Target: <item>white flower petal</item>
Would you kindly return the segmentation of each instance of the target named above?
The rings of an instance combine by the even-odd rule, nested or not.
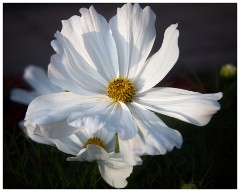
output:
[[[139,160],[138,161],[138,156],[145,155],[155,155],[164,154],[168,151],[170,151],[175,147],[180,148],[182,144],[182,138],[180,133],[176,130],[170,128],[166,125],[153,113],[142,107],[138,103],[132,102],[129,107],[133,115],[135,121],[138,126],[139,130],[137,135],[131,139],[126,141],[119,139],[119,143],[120,151],[122,154],[124,161],[132,165],[138,164]]]
[[[85,114],[81,115],[79,114],[81,113],[74,113],[74,117],[76,115],[80,116],[81,119],[78,121],[75,122],[79,124],[73,124],[70,119],[69,120],[69,124],[72,124],[76,127],[81,127],[82,131],[84,129],[86,133],[87,133],[89,137],[93,137],[95,133],[99,132],[102,128],[104,126],[103,122],[102,122],[98,119],[101,118],[97,115],[93,116],[85,116]],[[73,117],[72,115],[71,117]]]
[[[64,92],[60,93],[55,93],[41,96],[33,100],[30,104],[26,113],[25,120],[26,120],[24,125],[32,124],[30,125],[34,126],[37,124],[45,124],[54,122],[65,119],[68,115],[70,113],[75,109],[76,110],[77,106],[81,104],[82,101],[81,96],[74,94],[70,92]]]
[[[133,168],[133,167],[126,164],[122,159],[119,154],[113,154],[109,157],[111,158],[107,161],[98,161],[98,165],[100,173],[103,179],[111,186],[117,188],[123,188],[127,186],[127,183],[126,178],[128,178],[132,172]]]
[[[134,77],[138,66],[142,66],[147,58],[152,48],[155,38],[156,34],[155,27],[155,21],[156,17],[150,7],[146,7],[142,10],[138,4],[130,5],[132,4],[126,4],[117,10],[117,15],[112,18],[109,23],[113,33],[114,38],[116,42],[119,57],[118,58],[119,64],[120,76],[132,78]]]
[[[62,143],[61,141],[57,140],[55,140],[55,146],[61,151],[68,154],[74,155],[78,154],[76,152],[76,148],[74,148],[74,146],[70,144],[66,143]]]
[[[85,47],[89,54],[93,62],[100,73],[108,79],[106,80],[111,80],[120,74],[118,74],[119,69],[118,62],[118,56],[115,42],[110,28],[107,21],[102,16],[97,13],[92,5],[89,9],[83,8],[80,9],[80,13],[82,14],[81,19],[81,27],[83,31],[82,37],[84,42]]]
[[[58,148],[60,150],[66,153],[76,155],[78,154],[80,149],[82,149],[85,143],[91,138],[96,138],[96,137],[101,139],[105,145],[107,149],[106,150],[110,152],[114,152],[115,142],[115,133],[110,132],[106,130],[102,127],[101,123],[98,122],[98,120],[97,116],[92,116],[94,117],[89,117],[85,118],[85,120],[83,124],[76,133],[60,139],[54,139],[54,142]],[[68,129],[67,125],[65,129]]]
[[[38,143],[50,145],[54,145],[54,143],[52,139],[46,138],[41,136],[35,135],[33,129],[34,131],[34,128],[30,126],[26,127],[21,128],[26,130],[27,131],[23,131],[27,134],[27,136],[33,140],[34,141]]]
[[[113,132],[106,129],[104,125],[103,127],[101,127],[98,131],[94,133],[93,137],[96,137],[101,139],[104,143],[106,147],[106,150],[109,154],[109,152],[113,152],[115,151],[116,137],[116,132]],[[101,125],[101,122],[97,123]]]
[[[101,139],[106,147],[106,151],[109,152],[114,152],[115,148],[116,138],[115,139],[115,134],[116,133],[107,131],[103,126],[101,120],[100,122],[98,116],[92,116],[90,117],[85,117],[82,124],[79,128],[79,130],[75,133],[66,137],[59,139],[54,139],[55,144],[57,145],[58,149],[66,153],[76,155],[79,153],[79,149],[82,149],[85,143],[91,138],[97,138]],[[68,129],[67,125],[65,129]]]
[[[130,139],[131,138],[136,135],[137,131],[138,130],[136,125],[133,120],[132,116],[128,108],[125,103],[120,102],[116,102],[112,104],[112,105],[106,113],[101,115],[102,116],[101,120],[105,123],[104,127],[108,130],[114,132],[118,132],[119,135],[121,139],[126,140]]]
[[[35,66],[29,65],[25,70],[24,75],[24,79],[31,85],[34,90],[35,91],[28,91],[20,89],[13,89],[11,92],[11,97],[10,95],[11,100],[22,103],[23,104],[28,104],[37,97],[41,95],[51,93],[60,92],[64,91],[59,87],[55,86],[48,78],[46,72],[41,68]]]
[[[118,130],[119,137],[123,140],[127,140],[133,137],[137,134],[138,130],[137,126],[132,117],[132,115],[125,103],[120,102],[122,109],[121,108],[122,112],[121,117],[119,117],[119,119],[122,125],[120,130]]]
[[[145,106],[147,108],[156,112],[173,117],[192,124],[199,126],[203,126],[207,124],[211,119],[212,115],[216,113],[220,109],[220,105],[217,100],[221,99],[223,93],[207,94],[203,94],[196,92],[188,91],[180,89],[172,88],[166,88],[156,88],[152,89],[147,92],[138,95],[135,100],[138,103]]]
[[[120,102],[116,102],[114,103],[110,98],[109,101],[100,103],[101,104],[97,105],[90,110],[86,111],[84,111],[84,113],[79,112],[71,114],[68,119],[68,123],[72,126],[77,127],[83,126],[83,122],[85,118],[90,116],[93,115],[99,115],[99,123],[104,126],[105,129],[112,132],[118,132],[121,138],[121,139],[126,140],[132,138],[137,132],[137,127],[132,118],[132,116],[128,108],[124,103]]]
[[[85,132],[78,133],[81,131],[78,131],[78,132],[69,136],[59,139],[54,139],[54,142],[56,146],[59,150],[69,154],[76,155],[80,152],[79,151],[83,146],[86,140],[88,139],[86,134],[83,133]]]
[[[92,95],[94,94],[85,90],[73,81],[71,77],[66,70],[65,66],[61,64],[61,58],[56,56],[53,56],[51,57],[52,63],[49,64],[48,69],[48,74],[49,78],[52,82],[60,87],[65,91],[70,91],[77,94],[84,95]]]
[[[80,151],[77,155],[77,160],[80,161],[87,161],[91,162],[97,160],[101,160],[105,161],[109,159],[109,156],[107,152],[101,147],[96,145],[89,144],[86,146],[88,147],[81,150]],[[71,158],[67,158],[68,161],[70,161],[73,159]]]
[[[118,57],[115,42],[112,36],[111,31],[106,20],[100,15],[96,11],[92,5],[89,9],[83,8],[80,9],[81,17],[75,16],[72,17],[68,20],[62,21],[63,27],[61,33],[69,39],[73,44],[75,48],[84,59],[89,62],[90,65],[94,66],[97,70],[105,79],[109,81],[118,76]]]
[[[86,50],[82,36],[83,32],[81,24],[82,20],[81,22],[80,16],[75,15],[73,16],[67,20],[62,20],[62,27],[61,34],[67,38],[72,44],[77,52],[85,59],[87,63],[96,69],[96,68],[89,55],[87,50]]]
[[[101,120],[105,121],[105,128],[109,130],[109,131],[113,131],[118,132],[119,135],[121,139],[126,140],[127,140],[131,138],[136,135],[137,131],[138,130],[136,125],[128,108],[125,103],[120,102],[116,102],[115,104],[108,115],[104,118]]]
[[[65,160],[70,161],[81,161],[79,162],[84,161],[86,160],[84,159],[78,159],[78,156],[74,157],[69,157]],[[80,153],[80,152],[84,154],[87,149],[88,148],[85,148],[81,149],[79,153]]]
[[[52,123],[48,123],[41,125],[36,125],[34,130],[34,134],[48,138],[55,139],[62,138],[72,134],[78,131],[79,129],[80,128],[73,127],[68,125],[66,119],[62,119],[64,120],[59,120]]]
[[[179,50],[178,43],[179,31],[175,28],[177,28],[177,24],[174,24],[167,28],[165,32],[163,42],[161,47],[159,51],[155,53],[152,57],[148,59],[144,65],[142,65],[142,68],[138,71],[134,82],[137,88],[138,92],[143,92],[150,89],[163,79],[166,75],[171,69],[173,67],[177,60],[179,55]]]
[[[105,119],[113,105],[113,101],[106,96],[104,99],[93,97],[92,102],[96,103],[95,104],[89,103],[89,104],[87,103],[82,106],[80,106],[84,108],[84,110],[80,110],[77,112],[72,112],[70,116],[69,116],[67,120],[69,124],[70,125],[76,127],[84,127],[85,125],[85,120],[91,116],[93,116],[98,115],[99,121],[99,122],[101,125],[101,126],[106,124],[103,119]]]
[[[39,126],[39,131],[41,135],[48,137],[57,139],[71,134],[79,130],[79,128],[70,126],[66,128],[67,124],[67,119],[72,113],[80,111],[89,110],[96,106],[100,103],[103,104],[99,100],[103,101],[106,96],[100,96],[102,95],[91,97],[90,96],[86,97],[77,95],[70,92],[64,92],[60,93],[57,93],[41,96],[32,101],[29,106],[26,115],[25,120],[25,126],[31,125],[36,128]]]
[[[128,140],[123,140],[118,136],[119,149],[121,154],[122,154],[122,157],[127,164],[132,165],[141,165],[142,163],[140,156],[146,153],[146,149],[144,141],[144,136],[140,135],[142,134],[139,130],[138,133],[132,138]]]
[[[88,64],[74,48],[70,41],[60,33],[58,32],[54,35],[58,39],[52,42],[52,46],[55,47],[57,54],[53,55],[51,59],[51,63],[55,65],[55,69],[56,69],[58,65],[64,65],[65,68],[67,72],[71,78],[67,81],[72,81],[77,85],[83,89],[89,92],[94,93],[104,93],[105,95],[107,88],[107,82],[93,67]],[[73,92],[76,90],[69,90]]]
[[[10,100],[11,99],[13,101],[28,105],[29,103],[37,97],[41,95],[37,93],[32,91],[28,91],[20,89],[13,89],[11,92]]]
[[[107,148],[106,150],[109,152],[113,152],[115,148],[115,136],[116,132],[110,131],[105,128],[106,126],[106,122],[101,118],[103,117],[98,115],[90,116],[84,116],[85,114],[83,116],[79,115],[78,116],[78,120],[77,120],[74,122],[70,122],[70,124],[78,125],[75,127],[79,127],[81,129],[74,135],[76,135],[81,138],[83,134],[84,133],[88,139],[86,139],[85,138],[84,143],[90,138],[100,138],[104,143]],[[98,112],[102,112],[101,110]],[[84,140],[82,139],[81,139],[82,141]]]
[[[113,103],[112,103],[111,107],[110,105],[107,112],[106,113],[102,113],[101,116],[102,117],[101,119],[105,124],[104,128],[105,127],[108,131],[114,132],[118,132],[121,128],[121,121],[119,120],[121,117],[121,107],[120,103],[117,102]]]
[[[24,72],[24,79],[31,85],[33,89],[41,95],[51,93],[64,91],[59,87],[55,86],[49,79],[46,73],[42,68],[30,65],[30,66],[27,67]]]

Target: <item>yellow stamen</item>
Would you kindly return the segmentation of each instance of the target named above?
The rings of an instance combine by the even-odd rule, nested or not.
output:
[[[83,148],[86,148],[88,144],[98,145],[99,146],[105,149],[106,151],[106,146],[103,141],[99,138],[98,137],[94,137],[87,140],[87,141],[83,146]]]
[[[115,79],[108,84],[108,94],[106,94],[116,102],[120,101],[125,103],[127,102],[131,102],[136,91],[134,84],[129,80],[126,78],[122,78],[120,77]]]

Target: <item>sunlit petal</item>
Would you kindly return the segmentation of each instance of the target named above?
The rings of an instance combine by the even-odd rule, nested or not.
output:
[[[156,88],[152,89],[147,92],[141,94],[137,97],[135,101],[149,109],[162,114],[167,115],[198,126],[203,126],[207,124],[211,119],[212,115],[216,113],[220,108],[220,103],[216,100],[222,99],[222,93],[208,94],[203,94],[196,92],[173,88],[167,88]]]

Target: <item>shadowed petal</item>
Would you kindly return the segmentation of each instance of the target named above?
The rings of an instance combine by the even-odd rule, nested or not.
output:
[[[117,188],[123,188],[127,186],[127,183],[126,178],[128,178],[132,172],[133,168],[133,167],[125,163],[120,156],[120,154],[111,154],[110,157],[111,158],[107,161],[98,161],[98,165],[100,173],[103,179],[111,186]]]
[[[28,91],[21,89],[13,89],[11,92],[11,100],[22,103],[23,104],[28,104],[37,97],[44,94],[54,93],[63,91],[64,90],[59,87],[55,86],[49,79],[46,73],[42,68],[31,65],[26,68],[25,69],[24,74],[24,78],[29,85],[35,90],[33,91]]]
[[[93,97],[88,96],[88,97],[81,96],[74,94],[70,92],[63,92],[61,93],[57,93],[46,95],[41,96],[32,101],[29,106],[25,118],[25,126],[31,125],[39,132],[44,136],[57,139],[71,134],[77,131],[80,128],[68,126],[68,128],[64,127],[64,122],[67,127],[67,120],[70,115],[75,112],[81,112],[89,110],[103,103],[104,105],[104,97],[107,101],[107,97],[102,95],[97,95]],[[97,111],[92,111],[93,115],[94,113],[100,113]]]
[[[109,23],[112,30],[114,39],[115,39],[118,52],[118,58],[119,64],[120,76],[127,77],[131,79],[134,78],[138,65],[140,68],[147,58],[152,48],[155,38],[156,34],[155,27],[155,19],[156,17],[152,10],[148,6],[143,9],[137,4],[132,5],[130,4],[126,4],[117,10],[117,15],[112,18]]]
[[[29,103],[37,97],[41,95],[40,94],[36,92],[32,91],[28,91],[20,89],[14,89],[11,91],[11,95],[10,97],[12,101],[13,99],[13,101],[28,105]]]
[[[88,144],[86,148],[81,149],[81,150],[77,155],[77,157],[71,157],[67,158],[67,161],[87,161],[91,162],[97,160],[105,160],[103,161],[109,160],[109,156],[107,152],[101,147],[96,145],[90,144]]]
[[[136,125],[133,120],[132,115],[125,103],[119,102],[113,102],[110,98],[107,105],[107,102],[103,103],[100,103],[89,110],[88,111],[84,111],[84,113],[80,112],[73,113],[69,116],[68,121],[69,124],[75,127],[81,127],[85,118],[90,116],[96,114],[99,116],[99,123],[103,125],[104,125],[105,129],[106,129],[111,132],[118,132],[118,133],[123,140],[127,140],[131,138],[136,135],[137,131],[138,130]]]
[[[34,128],[30,126],[26,127],[21,127],[21,128],[26,130],[26,132],[24,131],[27,135],[27,136],[33,140],[34,141],[38,143],[50,145],[54,145],[54,144],[53,140],[52,140],[48,138],[47,138],[37,135],[34,134]]]
[[[97,13],[92,5],[89,9],[83,8],[80,9],[81,17],[77,16],[74,16],[67,20],[62,21],[63,27],[61,33],[70,40],[74,47],[83,58],[92,66],[108,81],[109,81],[118,76],[118,57],[115,42],[112,36],[110,28],[107,22],[104,17],[103,17]]]
[[[133,115],[135,121],[139,129],[137,135],[131,139],[126,141],[119,139],[119,143],[120,151],[122,154],[124,161],[132,165],[135,165],[141,163],[139,160],[139,156],[146,155],[157,155],[161,154],[162,155],[166,153],[167,151],[171,151],[174,147],[180,148],[182,144],[182,138],[180,133],[176,130],[170,128],[166,125],[152,112],[142,107],[138,103],[132,102],[129,107]]]
[[[78,88],[79,90],[83,89],[91,93],[99,94],[100,93],[105,93],[107,88],[107,82],[93,67],[88,64],[74,48],[71,42],[59,32],[58,32],[54,35],[57,39],[52,42],[52,46],[54,47],[57,54],[53,55],[51,59],[51,64],[55,66],[54,69],[57,70],[59,65],[65,66],[59,69],[64,70],[66,70],[69,75],[67,75],[71,78],[66,80],[68,80],[68,84],[72,82],[73,80],[74,84],[75,85],[79,85],[77,90],[68,90],[75,93],[79,93]],[[52,76],[51,79],[54,79],[57,84],[59,76],[56,76],[55,73],[50,73],[48,74]],[[61,78],[60,81],[61,83]]]
[[[58,87],[51,82],[48,77],[46,72],[41,68],[36,66],[31,65],[27,67],[24,72],[24,78],[31,86],[35,91],[42,95],[42,94],[46,94],[63,91],[64,90],[59,87]]]
[[[161,47],[159,51],[155,53],[152,57],[150,57],[142,67],[137,73],[134,83],[135,83],[137,88],[138,92],[143,92],[150,89],[162,80],[172,68],[176,62],[178,58],[179,54],[179,50],[178,43],[179,31],[175,28],[177,28],[177,24],[174,24],[167,28],[165,32],[163,42]]]

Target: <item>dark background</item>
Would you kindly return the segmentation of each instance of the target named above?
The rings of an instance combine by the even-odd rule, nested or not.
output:
[[[197,3],[191,4],[186,3],[178,4],[172,3],[170,4],[139,4],[142,8],[149,5],[156,15],[156,39],[152,53],[154,53],[160,48],[162,41],[165,29],[172,24],[179,23],[179,27],[180,35],[179,39],[180,55],[177,63],[170,74],[181,73],[188,75],[192,69],[199,74],[210,75],[215,69],[228,62],[236,64],[237,60],[237,4],[218,3],[208,3],[201,4]],[[91,4],[21,4],[15,4],[5,3],[3,7],[4,8],[3,17],[3,49],[4,75],[21,75],[25,66],[32,64],[42,66],[46,69],[50,61],[50,57],[54,52],[49,42],[54,39],[54,34],[57,30],[61,31],[61,20],[66,20],[75,14],[80,15],[79,10],[82,6],[89,8]],[[120,7],[124,4],[94,4],[95,9],[108,20],[115,14],[117,7]]]
[[[165,29],[172,24],[178,23],[180,34],[179,40],[180,54],[178,61],[166,78],[158,85],[182,88],[203,93],[223,92],[223,97],[220,101],[221,109],[212,119],[208,126],[198,127],[164,116],[160,116],[168,126],[178,130],[183,136],[183,145],[180,150],[175,149],[164,156],[143,156],[144,164],[136,167],[128,180],[128,188],[171,188],[181,188],[182,184],[194,184],[196,188],[213,189],[237,189],[237,83],[236,78],[225,79],[219,76],[219,68],[228,62],[237,65],[237,4],[217,3],[192,4],[186,3],[178,4],[172,3],[170,4],[139,4],[142,8],[149,5],[156,15],[156,40],[151,54],[155,53],[161,45]],[[55,53],[50,44],[54,37],[54,33],[61,30],[61,21],[69,18],[75,14],[80,15],[78,11],[81,7],[89,8],[91,4],[22,4],[6,3],[3,6],[3,121],[3,143],[3,188],[9,188],[89,188],[110,188],[100,177],[96,164],[85,162],[70,163],[65,161],[67,155],[52,147],[35,143],[27,139],[18,126],[18,122],[24,118],[27,107],[9,100],[10,91],[14,88],[31,89],[22,79],[24,68],[30,64],[41,66],[47,70],[51,55]],[[94,4],[95,9],[108,20],[115,14],[117,8],[124,4]]]

